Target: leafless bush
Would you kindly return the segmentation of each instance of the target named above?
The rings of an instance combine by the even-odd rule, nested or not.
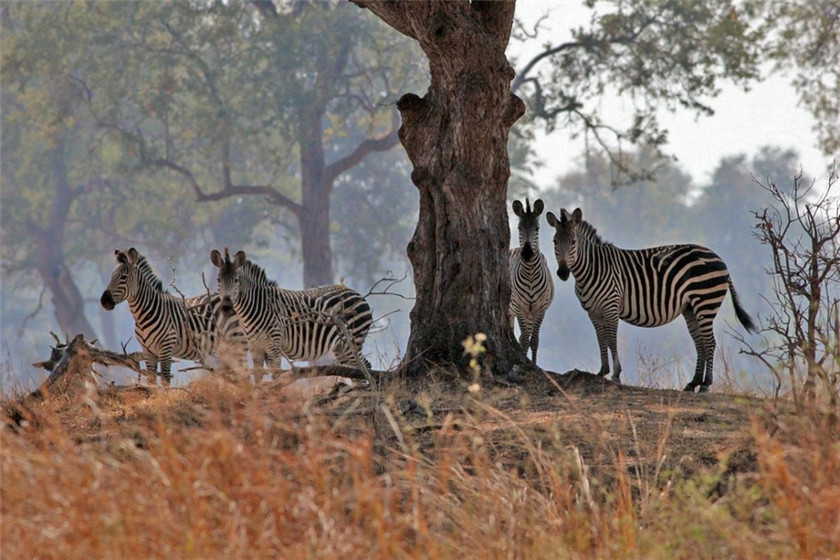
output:
[[[772,292],[768,300],[772,311],[760,321],[760,333],[764,335],[759,347],[740,337],[745,353],[755,357],[768,367],[777,380],[776,397],[786,381],[797,407],[814,403],[818,397],[826,397],[833,418],[837,414],[840,388],[838,381],[840,361],[840,198],[837,194],[838,173],[835,166],[830,172],[826,190],[821,193],[815,192],[814,183],[805,185],[801,174],[793,178],[793,190],[783,191],[771,180],[755,182],[773,197],[774,205],[754,214],[758,221],[755,235],[771,252],[772,262],[765,270],[772,280]]]

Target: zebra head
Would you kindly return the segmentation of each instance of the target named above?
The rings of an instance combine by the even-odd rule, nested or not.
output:
[[[240,279],[239,270],[246,261],[246,255],[244,251],[238,251],[232,260],[226,247],[224,258],[218,250],[212,250],[210,256],[211,261],[219,270],[217,274],[217,288],[221,301],[221,308],[222,312],[229,315],[234,313],[234,302],[239,298]]]
[[[558,264],[557,275],[561,280],[566,281],[570,274],[570,270],[574,267],[577,257],[577,229],[582,220],[582,212],[579,207],[570,214],[566,209],[561,209],[561,216],[559,220],[551,211],[547,213],[547,222],[556,230],[553,239],[555,256]]]
[[[521,201],[515,200],[512,206],[514,214],[519,217],[518,232],[519,230],[519,244],[521,251],[521,256],[525,261],[529,261],[539,254],[539,217],[543,211],[544,207],[544,202],[540,199],[536,200],[532,211],[528,198],[526,198],[524,209]]]
[[[139,270],[138,261],[140,257],[138,251],[133,247],[125,251],[115,250],[115,255],[117,263],[117,267],[112,274],[111,279],[100,299],[101,306],[107,310],[112,310],[115,306],[124,301],[137,291]]]

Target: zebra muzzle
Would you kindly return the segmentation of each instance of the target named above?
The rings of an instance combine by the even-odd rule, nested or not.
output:
[[[220,310],[226,315],[230,315],[234,314],[234,308],[232,302],[230,298],[225,297],[221,299]]]
[[[111,293],[108,289],[101,295],[100,302],[103,308],[107,310],[113,310],[115,306],[115,302]]]
[[[564,264],[559,264],[557,271],[557,275],[562,281],[566,281],[570,275],[570,271],[568,267]]]
[[[525,243],[521,251],[521,255],[524,260],[529,261],[535,256],[535,252],[531,244],[532,243]]]

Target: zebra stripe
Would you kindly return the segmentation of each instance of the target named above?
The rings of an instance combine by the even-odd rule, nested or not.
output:
[[[684,390],[706,392],[713,381],[713,366],[716,343],[713,330],[713,322],[726,294],[730,291],[738,320],[749,331],[756,331],[752,319],[740,305],[725,263],[710,249],[696,245],[684,244],[632,250],[621,249],[601,240],[594,227],[582,219],[582,210],[577,209],[571,214],[562,208],[560,220],[551,211],[547,215],[548,223],[555,228],[554,249],[558,265],[557,275],[565,282],[572,273],[575,281],[575,293],[596,329],[601,359],[600,376],[609,374],[608,349],[612,356],[615,369],[612,379],[619,382],[621,367],[617,351],[617,330],[619,319],[636,326],[653,327],[664,325],[683,315],[697,351],[697,361],[694,376]]]
[[[173,358],[183,358],[203,364],[210,355],[218,353],[224,364],[228,365],[229,360],[240,361],[244,358],[244,332],[240,329],[238,319],[222,314],[221,298],[215,293],[189,298],[176,297],[164,290],[162,282],[157,278],[147,260],[134,247],[125,251],[115,250],[117,267],[112,274],[111,279],[99,300],[104,309],[111,310],[122,301],[127,301],[135,323],[135,335],[146,356],[146,373],[153,379],[160,364],[160,374],[165,384],[171,382],[171,366]]]
[[[512,329],[514,325],[514,318],[518,321],[520,329],[520,345],[526,356],[530,347],[533,361],[536,365],[539,342],[539,331],[546,312],[554,297],[554,287],[547,261],[539,249],[539,218],[544,208],[543,200],[535,200],[533,211],[527,198],[525,208],[519,200],[513,202],[513,213],[519,217],[519,248],[511,249],[510,256],[511,300],[509,310]]]
[[[219,269],[217,280],[223,308],[232,310],[239,318],[251,349],[255,367],[264,366],[279,367],[281,358],[291,361],[313,361],[333,351],[338,363],[356,367],[359,361],[369,368],[370,364],[359,353],[372,323],[372,313],[367,301],[358,293],[342,285],[323,286],[300,291],[280,289],[274,281],[268,279],[263,269],[251,261],[240,250],[232,260],[226,248],[224,258],[218,250],[211,251],[211,262]],[[349,342],[340,325],[346,326]]]

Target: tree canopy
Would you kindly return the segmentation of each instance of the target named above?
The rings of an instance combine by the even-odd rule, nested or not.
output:
[[[209,247],[225,244],[242,247],[252,242],[290,249],[307,264],[308,283],[334,282],[330,240],[332,231],[360,231],[357,219],[371,219],[379,205],[391,206],[387,187],[373,197],[371,183],[392,180],[401,163],[392,164],[388,173],[358,167],[367,155],[395,144],[394,92],[424,75],[404,40],[384,26],[329,2],[265,11],[265,5],[250,2],[49,4],[21,2],[3,4],[3,214],[4,274],[36,273],[51,294],[60,330],[95,335],[84,309],[110,265],[114,248],[138,244],[154,255],[204,267]],[[354,187],[374,208],[373,214],[330,217],[332,193],[349,170],[356,170]],[[392,257],[393,250],[365,254],[371,270]]]

